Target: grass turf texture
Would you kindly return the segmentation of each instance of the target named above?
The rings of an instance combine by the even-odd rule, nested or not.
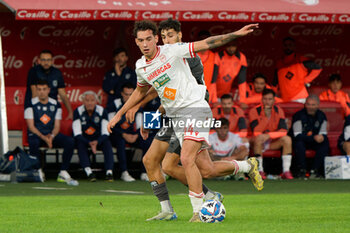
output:
[[[225,197],[224,203],[227,213],[226,218],[222,224],[187,223],[192,215],[189,199],[186,194],[188,190],[177,181],[171,180],[167,182],[171,200],[179,218],[177,221],[167,222],[163,221],[145,222],[145,219],[155,215],[160,209],[157,199],[153,196],[149,183],[139,181],[132,183],[127,183],[119,181],[108,183],[102,181],[94,183],[81,182],[79,187],[74,187],[52,181],[44,183],[24,183],[20,184],[0,183],[0,232],[125,232],[167,232],[189,232],[193,233],[198,232],[350,232],[350,181],[267,181],[262,192],[255,191],[249,181],[205,181],[208,187],[223,193]],[[45,190],[36,188],[57,188],[60,190]],[[118,191],[132,191],[137,194],[127,194]]]

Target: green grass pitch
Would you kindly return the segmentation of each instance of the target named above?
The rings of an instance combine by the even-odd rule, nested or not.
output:
[[[190,203],[187,193],[187,189],[177,181],[171,180],[167,182],[172,203],[178,216],[178,220],[169,222],[163,221],[145,222],[145,219],[155,215],[160,209],[157,199],[153,196],[149,183],[140,181],[129,183],[118,181],[111,183],[100,181],[93,183],[81,181],[79,187],[73,187],[53,181],[49,181],[45,183],[24,183],[20,184],[0,183],[0,233],[15,232],[57,232],[61,233],[70,232],[120,232],[131,233],[138,232],[163,233],[178,232],[182,233],[189,232],[193,233],[200,232],[252,232],[256,233],[265,232],[297,232],[301,233],[318,232],[350,232],[350,181],[302,181],[298,180],[286,181],[265,181],[265,189],[261,192],[257,192],[249,181],[222,181],[210,180],[204,182],[212,189],[222,192],[225,196],[224,203],[227,213],[226,218],[222,224],[189,223],[188,221],[192,215]]]

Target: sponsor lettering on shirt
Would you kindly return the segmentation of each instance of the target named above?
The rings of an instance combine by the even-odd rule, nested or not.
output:
[[[170,63],[168,63],[163,66],[159,68],[152,73],[147,77],[148,81],[152,80],[154,78],[159,75],[163,73],[167,70],[171,68],[171,67]]]

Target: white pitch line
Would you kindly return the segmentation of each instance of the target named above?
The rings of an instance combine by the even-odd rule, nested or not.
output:
[[[144,194],[144,192],[133,191],[123,190],[100,190],[103,192],[116,193],[131,194]]]
[[[68,190],[68,188],[64,188],[52,187],[32,187],[33,189],[44,190]],[[69,189],[71,189],[70,187]]]

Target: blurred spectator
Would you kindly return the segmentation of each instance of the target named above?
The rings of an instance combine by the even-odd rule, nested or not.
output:
[[[311,95],[306,98],[305,108],[299,111],[293,115],[292,126],[290,134],[293,138],[293,145],[295,153],[298,171],[298,176],[301,178],[305,178],[306,170],[306,158],[305,153],[307,149],[317,151],[312,165],[310,174],[310,178],[323,177],[324,157],[328,155],[329,149],[329,144],[327,136],[327,120],[326,116],[323,112],[319,110],[319,97],[315,95]]]
[[[328,90],[321,93],[319,97],[322,102],[322,100],[329,101],[334,101],[338,102],[342,105],[345,116],[348,116],[350,113],[350,100],[348,94],[341,90],[342,86],[341,76],[338,74],[332,74],[329,78],[329,88]]]
[[[32,98],[38,96],[35,84],[40,80],[47,80],[50,90],[49,97],[57,101],[58,95],[59,95],[61,99],[68,111],[68,115],[67,119],[73,119],[73,111],[65,91],[65,85],[63,77],[61,71],[53,66],[53,53],[49,50],[42,50],[39,55],[38,64],[31,68],[28,73],[27,82],[27,86],[25,98],[25,108],[29,106]]]
[[[207,51],[202,51],[197,54],[201,59],[203,65],[204,79],[207,89],[209,93],[209,103],[212,104],[216,105],[218,101],[217,94],[217,88],[216,84],[217,72],[218,71],[216,68],[216,73],[214,73],[215,53],[210,50],[205,50]],[[211,36],[209,32],[210,31],[203,30],[198,33],[198,39],[201,40],[205,39],[210,36]]]
[[[254,153],[257,158],[259,162],[259,170],[262,175],[262,177],[267,178],[263,170],[263,161],[262,154],[264,151],[269,149],[274,150],[278,150],[282,149],[282,165],[283,171],[282,178],[287,179],[294,179],[290,171],[292,155],[291,156],[292,151],[291,138],[287,134],[287,127],[283,110],[279,106],[275,105],[275,92],[270,89],[264,89],[262,96],[262,105],[256,106],[250,110],[249,115],[250,126],[254,136],[252,140],[254,148]]]
[[[350,155],[350,115],[348,115],[345,119],[345,121],[342,134],[339,136],[338,141],[338,147],[341,152],[346,155]]]
[[[225,51],[222,51],[216,54],[214,70],[214,74],[218,74],[216,83],[217,87],[217,96],[220,97],[227,93],[232,93],[233,85],[235,79],[237,78],[238,83],[239,95],[240,101],[244,101],[246,93],[246,81],[247,63],[245,55],[241,52],[237,50],[237,46],[236,41],[231,41],[226,47]]]
[[[233,100],[232,96],[228,94],[224,94],[221,98],[221,106],[219,106],[213,109],[213,117],[217,119],[221,118],[225,118],[229,120],[230,124],[229,131],[239,135],[241,137],[247,137],[247,130],[246,119],[245,119],[243,110],[237,106],[235,106]]]
[[[70,185],[77,185],[77,181],[73,180],[67,171],[69,167],[74,148],[74,139],[59,133],[60,127],[60,123],[62,116],[62,110],[60,104],[55,100],[49,97],[50,89],[47,80],[38,80],[35,85],[36,89],[35,91],[37,96],[32,98],[25,110],[24,115],[28,128],[28,135],[29,151],[31,155],[38,157],[39,161],[41,161],[39,147],[45,145],[50,148],[57,147],[63,148],[61,171],[58,175],[57,182],[65,182]],[[40,167],[39,171],[43,178],[42,169]]]
[[[216,132],[209,136],[209,142],[211,146],[210,150],[209,150],[212,160],[230,160],[228,161],[237,160],[244,160],[248,156],[249,150],[249,143],[247,139],[240,137],[236,134],[229,132],[229,121],[225,118],[220,118],[221,126],[220,128],[215,128]]]
[[[106,171],[106,175],[105,177],[106,181],[113,181],[113,171],[114,161],[112,147],[109,138],[109,134],[107,130],[108,118],[106,110],[101,106],[97,104],[98,97],[94,91],[86,91],[83,95],[83,105],[79,106],[74,112],[73,129],[73,134],[76,140],[76,143],[81,166],[83,167],[88,179],[92,182],[96,181],[96,177],[91,168],[88,149],[90,147],[93,154],[95,155],[98,149],[102,149],[104,156],[104,166]]]
[[[108,94],[107,106],[111,104],[113,105],[113,101],[117,98],[121,97],[122,86],[126,83],[132,83],[134,88],[136,87],[136,75],[135,70],[127,66],[128,57],[126,49],[121,47],[114,50],[113,53],[113,60],[114,68],[108,71],[105,75],[103,82],[103,88],[104,92]]]
[[[246,98],[243,103],[241,100],[241,108],[243,109],[247,109],[249,104],[257,104],[261,103],[262,95],[263,90],[266,88],[271,89],[271,88],[267,83],[267,79],[265,75],[261,73],[257,73],[253,75],[252,83],[247,83]],[[282,99],[275,97],[275,103],[283,102],[282,101]]]
[[[126,121],[125,114],[123,117],[117,124],[113,129],[113,133],[111,135],[111,139],[112,143],[117,149],[117,153],[120,171],[121,171],[121,179],[126,182],[132,182],[136,180],[131,176],[127,170],[126,147],[126,143],[136,147],[140,147],[145,150],[143,154],[147,151],[148,147],[143,148],[144,142],[140,136],[139,133],[140,128],[143,121],[142,119],[143,117],[141,112],[136,112],[135,119],[135,123],[130,123]],[[114,100],[113,104],[108,107],[108,112],[109,119],[112,119],[115,114],[119,111],[132,94],[134,90],[134,86],[130,83],[125,83],[122,88],[122,93],[121,91],[122,98],[118,98]]]
[[[295,39],[288,37],[283,40],[284,57],[276,62],[276,67],[275,76],[273,84],[275,88],[279,88],[281,97],[285,102],[290,101],[305,103],[305,99],[308,95],[308,93],[305,85],[310,83],[320,74],[322,70],[321,66],[317,64],[309,59],[305,57],[295,53]]]

